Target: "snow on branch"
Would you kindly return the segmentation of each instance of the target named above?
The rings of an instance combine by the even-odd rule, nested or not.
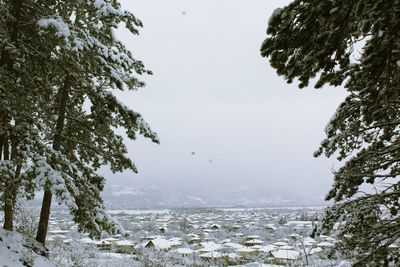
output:
[[[114,8],[111,4],[107,3],[103,0],[92,0],[94,7],[98,10],[97,13],[98,15],[105,16],[115,15],[119,16],[123,16],[124,14],[124,12],[122,10]]]
[[[54,29],[55,31],[55,36],[62,39],[65,44],[65,48],[69,50],[77,52],[83,50],[84,46],[84,44],[82,40],[78,37],[76,32],[70,30],[70,28],[62,19],[58,18],[47,18],[45,19],[40,19],[38,22],[38,26],[44,29]],[[69,40],[72,38],[72,41]]]

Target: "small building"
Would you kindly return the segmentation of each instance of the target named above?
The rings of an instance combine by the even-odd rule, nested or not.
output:
[[[317,243],[313,238],[309,237],[305,237],[303,240],[304,246],[307,247],[314,247]]]
[[[236,250],[244,248],[246,248],[242,245],[237,243],[231,242],[226,242],[228,243],[223,243],[223,246],[226,248],[234,249]]]
[[[273,243],[273,245],[278,247],[287,246],[288,244],[288,243],[283,241],[280,241]]]
[[[271,244],[264,246],[263,246],[257,251],[265,253],[269,254],[272,251],[277,250],[277,247],[273,245],[269,245]]]
[[[157,238],[157,236],[151,235],[152,236],[147,236],[140,238],[145,241],[153,240]]]
[[[168,230],[167,229],[166,227],[158,227],[158,228],[160,232],[160,233],[164,233]]]
[[[202,240],[199,235],[195,234],[189,234],[188,237],[189,238],[187,242],[190,244],[200,243]]]
[[[110,242],[113,246],[118,240],[119,242],[119,239],[112,237],[108,237],[110,238],[105,238],[102,240]]]
[[[176,248],[182,245],[182,239],[177,237],[172,237],[174,238],[170,238],[169,241],[172,248]]]
[[[224,248],[223,245],[215,243],[216,242],[201,242],[199,252],[211,252],[223,249]]]
[[[232,236],[237,237],[243,237],[244,235],[244,234],[239,232],[237,233],[236,233]]]
[[[245,257],[253,256],[257,255],[257,250],[253,248],[241,248],[235,251],[238,253],[239,253],[240,256]]]
[[[258,239],[261,237],[257,235],[248,235],[250,236],[246,236],[245,240],[247,241],[250,240],[254,239]]]
[[[95,244],[95,241],[88,237],[84,237],[82,238],[77,241],[83,244]]]
[[[289,250],[279,249],[280,250],[272,251],[271,252],[273,258],[272,262],[275,264],[293,264],[297,261],[298,261],[300,253],[297,251],[293,250]]]
[[[112,243],[108,241],[104,240],[102,240],[98,241],[94,242],[94,243],[99,250],[111,250],[112,248]]]
[[[212,251],[212,252],[205,253],[200,255],[200,259],[201,258],[204,260],[210,260],[222,258],[225,255],[219,252]]]
[[[119,240],[121,241],[117,241],[114,243],[115,251],[118,253],[125,253],[129,254],[133,252],[134,250],[134,243],[128,240]]]
[[[236,224],[231,226],[231,231],[236,232],[241,228],[241,226]]]
[[[160,238],[156,238],[156,239],[151,240],[147,242],[144,246],[146,248],[153,248],[157,250],[166,251],[168,251],[172,249],[172,247],[173,243],[171,241],[164,239]]]
[[[180,256],[181,257],[186,258],[184,257],[188,257],[194,253],[194,251],[189,248],[180,248],[176,249],[170,252]]]
[[[215,230],[219,230],[221,227],[221,225],[217,224],[213,223],[215,224],[211,224],[210,227],[210,229]]]
[[[261,245],[265,242],[259,239],[252,239],[250,240],[245,241],[245,246],[250,246]]]
[[[276,228],[277,227],[273,224],[266,224],[265,227],[266,230],[271,233],[274,232],[275,232]]]

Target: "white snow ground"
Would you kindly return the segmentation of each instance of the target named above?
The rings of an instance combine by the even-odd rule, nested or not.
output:
[[[41,255],[44,251],[43,247],[39,246],[41,245],[35,241],[20,234],[1,229],[0,230],[0,267],[24,267],[28,266],[37,267],[57,267],[48,260],[48,259]]]

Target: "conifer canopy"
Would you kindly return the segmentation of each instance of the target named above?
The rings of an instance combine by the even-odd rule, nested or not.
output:
[[[335,156],[344,162],[343,166],[334,173],[334,185],[325,199],[336,201],[327,211],[318,233],[329,231],[336,225],[340,241],[337,246],[340,251],[353,260],[355,266],[387,266],[400,264],[400,253],[393,245],[399,245],[400,236],[400,113],[400,0],[379,1],[348,0],[296,0],[287,6],[274,11],[268,23],[267,36],[261,47],[261,55],[268,58],[272,67],[290,83],[296,81],[301,89],[313,82],[316,89],[327,85],[344,87],[349,95],[339,106],[326,128],[326,135],[315,155]]]

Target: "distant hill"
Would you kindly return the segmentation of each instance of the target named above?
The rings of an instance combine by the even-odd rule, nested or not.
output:
[[[107,208],[112,209],[152,208],[207,207],[256,207],[311,206],[321,206],[327,204],[319,198],[311,199],[304,199],[293,197],[286,198],[275,196],[269,196],[254,187],[241,187],[212,194],[203,193],[199,194],[176,192],[169,191],[155,186],[145,187],[131,187],[116,185],[112,185],[103,192],[103,195]]]

